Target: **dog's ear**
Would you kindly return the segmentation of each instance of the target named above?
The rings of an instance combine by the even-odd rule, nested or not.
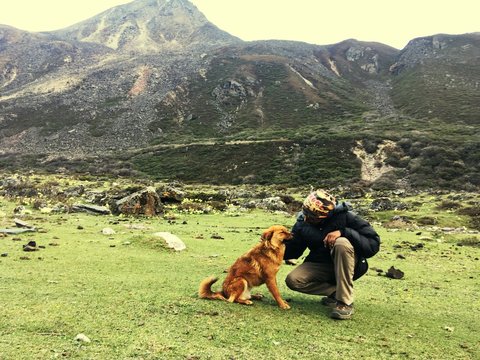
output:
[[[261,237],[262,242],[263,241],[267,241],[271,240],[271,239],[273,235],[274,231],[270,230],[265,230],[267,231],[264,231]]]

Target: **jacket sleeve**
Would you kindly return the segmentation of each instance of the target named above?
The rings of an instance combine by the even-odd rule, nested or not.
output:
[[[370,224],[366,221],[353,213],[349,212],[347,215],[346,227],[341,231],[343,236],[347,238],[352,244],[356,252],[360,255],[366,258],[374,256],[380,250],[380,237]]]
[[[302,230],[301,232],[302,223],[299,221],[297,221],[292,228],[293,238],[292,240],[285,242],[286,248],[284,256],[284,260],[293,259],[298,259],[303,254],[307,247],[305,242],[302,237]]]

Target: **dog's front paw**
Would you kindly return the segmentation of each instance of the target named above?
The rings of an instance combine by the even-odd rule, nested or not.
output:
[[[283,302],[283,303],[279,305],[281,309],[287,310],[291,308],[289,304],[287,302]]]

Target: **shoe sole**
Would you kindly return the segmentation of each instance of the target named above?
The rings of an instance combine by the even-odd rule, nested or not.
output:
[[[353,309],[352,312],[349,314],[343,314],[336,312],[332,312],[330,316],[331,318],[341,320],[346,320],[351,319],[354,313]]]

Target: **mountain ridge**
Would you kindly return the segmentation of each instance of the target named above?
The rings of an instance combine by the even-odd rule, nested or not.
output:
[[[54,156],[75,159],[87,156],[102,157],[117,155],[130,149],[151,149],[150,161],[156,160],[156,144],[203,144],[199,151],[207,153],[204,162],[221,146],[228,155],[221,162],[235,161],[224,168],[244,169],[228,181],[244,182],[256,170],[234,159],[241,144],[231,142],[285,138],[289,151],[274,153],[278,161],[288,154],[297,159],[306,158],[310,152],[323,159],[327,151],[319,145],[337,146],[345,155],[348,172],[337,171],[332,178],[359,179],[361,160],[354,154],[359,142],[371,153],[384,148],[390,152],[385,161],[395,164],[389,178],[410,181],[429,152],[429,146],[445,140],[459,148],[448,155],[448,164],[435,165],[446,168],[456,161],[459,175],[445,173],[445,177],[478,186],[478,167],[472,166],[478,158],[478,149],[474,139],[478,122],[480,33],[460,35],[434,35],[411,40],[404,49],[398,50],[385,44],[348,39],[336,44],[318,45],[292,41],[272,40],[245,42],[219,29],[186,0],[139,0],[114,8],[66,28],[51,32],[32,33],[0,25],[0,152],[5,160],[35,154],[49,160]],[[148,173],[148,161],[139,160],[137,154],[120,165]],[[192,179],[179,161],[174,171],[180,179]],[[290,178],[299,181],[294,175],[302,167],[299,160],[289,165]],[[382,141],[394,141],[394,147],[381,147]],[[169,157],[183,156],[169,148]],[[266,144],[253,142],[250,146],[262,148]],[[428,127],[436,123],[437,133]],[[151,176],[163,176],[159,170]]]

